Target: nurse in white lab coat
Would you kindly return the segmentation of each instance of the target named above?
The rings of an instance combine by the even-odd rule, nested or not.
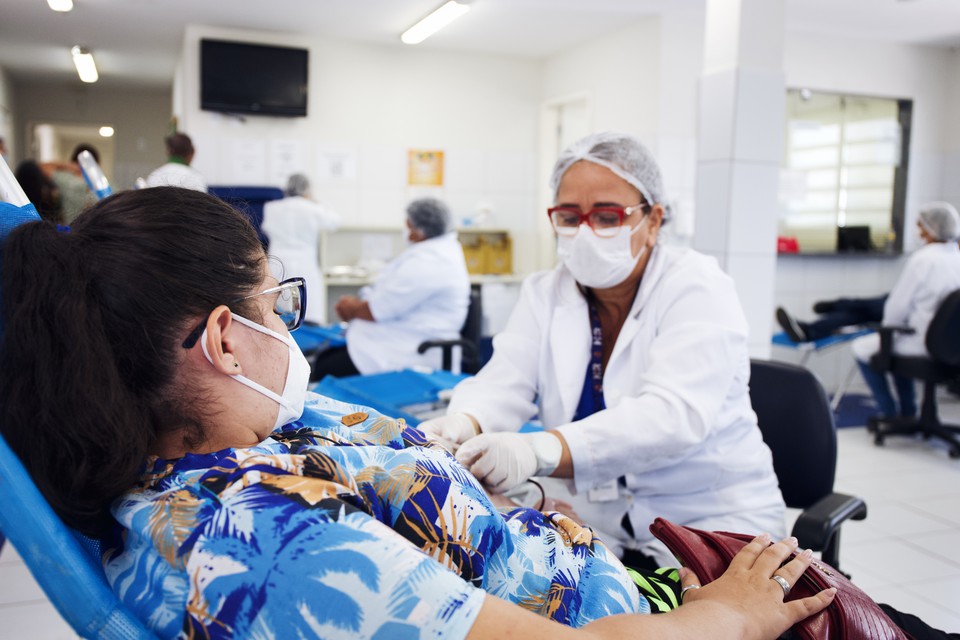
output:
[[[748,394],[749,365],[746,324],[732,281],[711,258],[693,251],[663,246],[656,241],[666,212],[657,162],[635,138],[604,132],[580,140],[562,154],[554,170],[555,206],[549,210],[558,239],[559,266],[528,278],[505,330],[494,339],[493,358],[476,376],[457,386],[447,416],[421,424],[422,430],[458,446],[457,456],[494,494],[510,490],[532,476],[553,476],[549,492],[569,502],[580,517],[606,535],[606,541],[632,563],[674,564],[675,560],[647,529],[657,515],[694,527],[781,535],[785,529],[784,506],[768,449],[762,440]],[[514,433],[539,411],[545,433]]]
[[[960,288],[960,250],[956,241],[960,233],[960,216],[951,204],[944,202],[933,202],[921,207],[917,223],[920,235],[925,244],[909,257],[885,304],[882,324],[893,326],[907,326],[915,330],[913,334],[895,333],[893,347],[895,353],[908,356],[927,355],[925,340],[927,329],[939,305],[948,294]],[[870,358],[879,351],[879,334],[871,334],[854,340],[852,347],[862,374],[871,391],[883,417],[904,416],[913,417],[916,413],[915,391],[913,379],[893,376],[899,407],[895,401],[885,375],[874,371],[868,365]]]
[[[362,289],[359,297],[343,296],[335,306],[338,316],[350,323],[346,333],[346,350],[331,349],[321,354],[314,365],[312,379],[319,379],[329,374],[339,376],[377,373],[419,366],[439,368],[442,359],[437,349],[419,355],[416,348],[427,339],[457,339],[467,315],[470,292],[470,284],[463,251],[455,232],[450,231],[450,214],[445,204],[433,198],[422,198],[408,204],[406,221],[410,246],[379,273],[373,285]]]
[[[269,254],[279,260],[283,272],[272,274],[280,280],[294,276],[302,277],[306,280],[308,306],[305,320],[319,324],[326,324],[326,288],[317,247],[321,232],[337,229],[341,216],[311,199],[310,186],[307,177],[301,174],[294,174],[289,177],[285,193],[287,197],[264,203],[262,229],[269,239]]]

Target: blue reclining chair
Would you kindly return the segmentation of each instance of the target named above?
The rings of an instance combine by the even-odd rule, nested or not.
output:
[[[55,514],[38,490],[21,462],[0,435],[0,530],[14,546],[51,602],[77,634],[84,638],[110,640],[155,640],[155,636],[120,602],[109,586],[101,565],[99,544],[67,527]],[[32,206],[17,207],[0,202],[0,248],[11,230],[19,224],[40,219]]]

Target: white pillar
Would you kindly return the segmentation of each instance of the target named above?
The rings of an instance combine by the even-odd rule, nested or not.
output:
[[[776,252],[777,191],[783,144],[785,96],[783,64],[784,0],[707,0],[703,72],[700,81],[698,120],[698,145],[694,248],[716,257],[724,270],[733,277],[750,327],[750,352],[753,357],[769,357],[773,313]]]

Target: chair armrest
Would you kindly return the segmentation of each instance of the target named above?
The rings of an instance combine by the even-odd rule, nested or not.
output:
[[[839,529],[841,524],[848,519],[863,520],[867,515],[867,506],[862,498],[832,492],[801,513],[794,525],[792,535],[798,539],[801,547],[822,551],[823,561],[839,569],[838,551]]]
[[[906,326],[899,326],[885,325],[877,328],[880,339],[880,350],[870,359],[870,365],[874,370],[882,372],[887,371],[891,368],[891,360],[893,356],[893,339],[895,333],[912,334],[916,332],[913,328]]]
[[[454,347],[459,346],[464,357],[475,358],[477,354],[477,346],[469,340],[462,339],[434,340],[428,340],[421,343],[416,350],[420,355],[432,348],[439,347],[442,351],[442,368],[449,371],[452,367],[452,351]]]

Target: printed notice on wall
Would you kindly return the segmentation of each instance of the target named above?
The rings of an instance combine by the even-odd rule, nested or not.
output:
[[[285,188],[290,175],[297,173],[306,173],[305,166],[306,145],[303,141],[284,139],[270,140],[270,183]]]
[[[420,150],[410,149],[408,153],[408,186],[443,186],[443,151],[435,150]]]

